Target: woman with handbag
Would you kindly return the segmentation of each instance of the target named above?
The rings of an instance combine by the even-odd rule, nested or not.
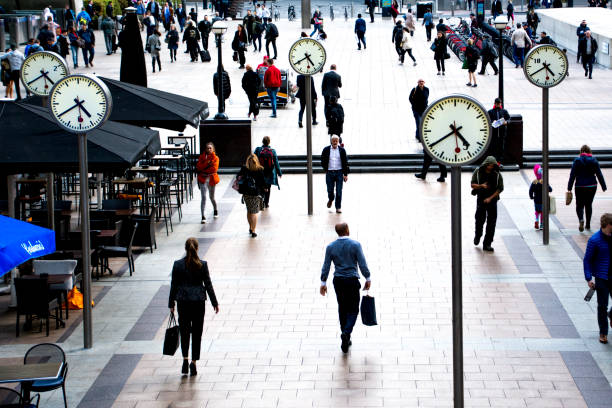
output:
[[[242,166],[236,178],[238,186],[238,192],[243,195],[242,199],[246,206],[247,210],[247,218],[249,225],[249,232],[253,238],[257,237],[256,229],[257,223],[257,214],[263,207],[263,198],[264,194],[267,190],[264,176],[263,167],[255,154],[250,154],[247,158],[245,165]]]
[[[155,63],[157,62],[160,72],[161,70],[160,54],[161,46],[160,38],[162,34],[156,29],[151,36],[147,39],[147,46],[152,59],[152,72],[155,73]]]
[[[434,59],[435,59],[438,72],[437,75],[445,75],[445,61],[444,63],[445,58],[447,45],[447,40],[444,32],[438,32],[437,36],[432,45],[432,48],[434,52]]]
[[[212,142],[208,142],[205,147],[205,152],[200,155],[196,165],[198,186],[201,192],[201,223],[206,224],[205,212],[206,202],[206,191],[208,190],[209,197],[212,204],[214,212],[213,214],[214,218],[218,218],[217,204],[215,198],[215,188],[220,180],[218,174],[217,174],[219,166],[219,158],[216,154],[214,145]]]
[[[232,44],[232,49],[236,52],[238,57],[237,59],[240,64],[239,69],[244,69],[246,60],[245,56],[245,52],[248,39],[247,40],[247,35],[246,31],[242,25],[238,24]]]
[[[585,227],[584,214],[586,211],[586,229],[590,230],[590,224],[592,213],[592,205],[597,189],[597,181],[601,186],[602,190],[606,191],[607,187],[597,159],[592,155],[592,151],[588,145],[583,145],[580,151],[580,155],[573,162],[568,183],[567,191],[571,194],[572,187],[575,180],[576,211],[579,222],[579,231],[583,232]],[[570,202],[571,198],[568,197]]]
[[[177,30],[175,25],[171,25],[170,30],[166,35],[165,41],[168,45],[168,49],[170,53],[171,63],[176,61],[176,58],[179,40],[179,34]]]
[[[396,19],[399,13],[399,5],[397,1],[398,0],[393,0],[392,3],[390,10],[391,15],[393,20],[393,24],[397,23],[396,22]]]
[[[181,373],[186,375],[189,371],[191,376],[197,375],[196,362],[200,357],[201,338],[203,330],[206,296],[207,292],[216,314],[219,310],[218,303],[210,277],[207,262],[200,259],[198,255],[198,242],[196,238],[188,238],[185,244],[186,257],[176,261],[173,266],[169,299],[169,307],[173,315],[176,301],[177,304],[181,346],[183,361]],[[188,358],[190,335],[192,339],[192,357],[190,365]]]

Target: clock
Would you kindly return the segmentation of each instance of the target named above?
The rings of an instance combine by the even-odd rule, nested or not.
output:
[[[451,166],[458,166],[472,163],[478,160],[486,151],[490,142],[490,122],[486,109],[476,100],[466,95],[450,95],[437,100],[428,106],[422,116],[420,125],[422,141],[425,153],[429,155],[438,162]]]
[[[566,76],[568,69],[568,61],[564,52],[555,46],[551,45],[541,45],[530,50],[525,59],[524,68],[525,75],[530,82],[539,87],[548,88],[558,85]]]
[[[28,91],[39,96],[48,96],[54,84],[69,74],[68,66],[65,60],[59,55],[53,52],[45,51],[32,53],[27,57],[22,65],[20,73],[21,80]]]
[[[312,75],[321,71],[325,65],[326,59],[326,51],[321,43],[311,38],[302,38],[294,43],[289,50],[289,61],[293,69],[297,72],[304,75]]]
[[[112,109],[112,99],[108,87],[99,79],[93,75],[78,74],[68,76],[57,82],[52,89],[49,98],[49,104],[52,114],[60,126],[73,133],[85,133],[102,125],[108,118]]]

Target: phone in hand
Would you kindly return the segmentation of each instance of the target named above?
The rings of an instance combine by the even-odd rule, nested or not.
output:
[[[584,298],[585,301],[589,302],[593,296],[594,292],[595,294],[595,290],[594,288],[590,288]]]

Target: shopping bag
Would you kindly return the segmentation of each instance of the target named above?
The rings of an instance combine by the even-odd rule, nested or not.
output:
[[[375,304],[375,298],[370,296],[369,297],[369,293],[362,297],[360,308],[361,317],[362,319],[362,323],[367,326],[372,326],[377,325],[376,313]]]
[[[468,69],[468,64],[469,66],[468,61],[466,56],[464,60],[463,59],[462,69]]]
[[[63,305],[63,309],[66,309],[66,305],[69,310],[76,310],[83,309],[84,305],[83,300],[83,294],[78,290],[75,285],[72,290],[68,292],[67,301],[67,305],[65,302]],[[94,302],[92,299],[92,307],[94,306]]]
[[[567,191],[565,195],[565,201],[566,205],[570,205],[572,201],[573,197],[573,195],[572,191]]]
[[[171,310],[170,316],[165,334],[164,342],[163,347],[163,355],[167,355],[172,356],[174,355],[179,346],[179,327],[176,322],[173,312]]]
[[[549,214],[551,215],[555,215],[556,213],[556,200],[555,196],[549,195]]]

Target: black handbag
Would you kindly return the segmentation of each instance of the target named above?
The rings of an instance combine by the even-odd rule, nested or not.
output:
[[[362,297],[360,308],[360,311],[363,324],[367,326],[372,326],[377,325],[376,312],[375,305],[375,301],[374,297],[369,296],[369,294],[367,294]]]
[[[173,312],[171,310],[170,316],[165,334],[164,342],[163,347],[163,355],[173,356],[178,348],[179,346],[179,338],[180,336],[179,327],[176,322]]]

